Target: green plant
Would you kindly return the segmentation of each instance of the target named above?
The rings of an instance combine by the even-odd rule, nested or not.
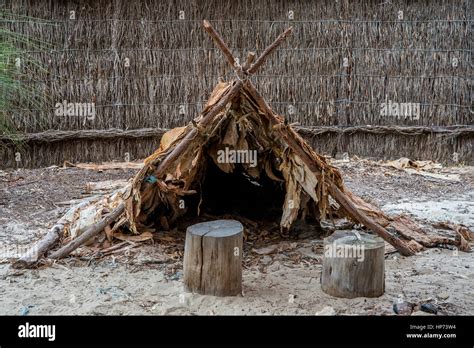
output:
[[[19,144],[19,137],[16,137],[17,131],[13,118],[16,113],[20,113],[24,110],[40,110],[46,108],[50,104],[48,98],[41,94],[38,83],[31,83],[31,79],[37,72],[46,71],[40,60],[36,58],[30,53],[31,51],[42,52],[47,52],[50,48],[49,44],[30,38],[23,34],[14,31],[8,28],[8,23],[15,23],[15,21],[36,22],[41,21],[34,18],[16,15],[5,12],[0,12],[0,22],[2,25],[0,28],[0,134],[4,137],[6,136],[15,143]],[[29,122],[39,122],[39,119],[34,119]]]

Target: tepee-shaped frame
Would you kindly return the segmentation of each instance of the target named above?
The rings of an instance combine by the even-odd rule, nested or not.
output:
[[[236,76],[235,80],[230,83],[217,85],[201,115],[186,127],[180,129],[180,132],[166,149],[161,148],[147,159],[145,167],[138,173],[133,182],[131,193],[127,200],[127,220],[131,223],[133,232],[139,232],[138,223],[159,205],[159,198],[166,200],[164,193],[171,189],[159,185],[169,174],[171,182],[174,174],[178,171],[178,176],[185,176],[186,169],[193,176],[192,170],[198,169],[182,164],[200,160],[193,150],[202,147],[209,135],[220,124],[216,119],[225,114],[225,108],[234,103],[241,103],[243,98],[253,104],[262,120],[261,126],[267,128],[261,133],[271,133],[271,137],[283,145],[283,149],[290,153],[290,161],[293,165],[291,170],[299,167],[303,177],[294,180],[317,205],[320,216],[324,216],[330,207],[329,196],[333,198],[340,207],[339,212],[369,228],[395,247],[404,255],[411,255],[416,251],[401,239],[387,231],[376,219],[387,225],[390,219],[379,210],[356,197],[345,189],[339,171],[326,162],[325,158],[317,154],[292,128],[282,117],[276,114],[255,87],[249,78],[253,74],[261,67],[267,58],[292,32],[292,26],[286,30],[254,61],[255,53],[249,53],[244,64],[240,65],[234,57],[220,35],[215,30],[209,22],[205,20],[203,25],[234,71]],[[289,227],[298,215],[300,196],[293,191],[289,192],[288,187],[292,185],[288,177],[286,178],[287,194],[286,203],[292,199],[298,203],[290,209],[284,209],[281,223],[281,227]],[[176,205],[176,197],[168,200],[167,205]],[[179,214],[175,211],[171,218],[172,222]],[[190,186],[186,185],[183,190],[188,190]]]
[[[258,165],[254,168],[244,164],[238,167],[251,177],[258,178],[261,172],[268,177],[285,185],[285,196],[280,224],[281,229],[289,229],[294,221],[308,210],[317,219],[322,219],[327,215],[345,217],[364,225],[392,245],[403,255],[412,255],[426,247],[450,244],[464,251],[470,250],[467,238],[458,230],[455,239],[428,234],[418,225],[406,216],[389,217],[376,207],[364,201],[349,191],[344,185],[340,172],[313,150],[283,118],[275,113],[249,79],[262,65],[270,54],[292,33],[292,27],[286,30],[255,59],[255,53],[249,53],[244,64],[240,65],[220,36],[208,21],[204,21],[204,28],[222,52],[237,76],[232,82],[220,82],[215,88],[201,114],[187,126],[174,129],[164,135],[159,149],[145,160],[145,164],[126,187],[94,201],[84,202],[73,208],[40,240],[24,255],[14,263],[15,268],[34,265],[60,241],[65,244],[47,255],[51,260],[63,257],[105,230],[108,237],[113,238],[114,231],[138,233],[149,232],[150,226],[166,229],[186,213],[181,204],[185,196],[199,194],[195,186],[204,178],[206,170],[206,162],[210,157],[225,174],[238,168],[231,163],[218,163],[215,152],[227,146],[237,151],[253,150],[259,153]],[[97,219],[86,228],[80,222],[84,211],[91,208],[96,211]],[[71,240],[64,242],[64,234]],[[221,199],[227,199],[224,193]]]

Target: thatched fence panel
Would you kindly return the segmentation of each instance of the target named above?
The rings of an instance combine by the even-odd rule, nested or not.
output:
[[[9,20],[2,19],[2,26],[40,41],[37,48],[26,47],[28,54],[39,61],[43,67],[29,66],[30,73],[21,80],[27,86],[38,91],[40,103],[18,99],[12,117],[18,130],[29,135],[26,149],[18,150],[3,136],[1,141],[9,143],[0,150],[3,167],[59,164],[63,161],[97,161],[123,158],[125,152],[133,158],[147,157],[159,140],[150,134],[140,138],[127,138],[118,134],[115,142],[100,135],[107,130],[166,129],[186,124],[198,113],[219,77],[231,78],[233,74],[202,28],[202,19],[208,18],[242,60],[250,49],[258,53],[289,25],[294,26],[294,34],[270,58],[255,78],[255,82],[274,109],[303,126],[339,127],[341,132],[327,132],[311,138],[317,150],[332,154],[344,152],[380,158],[406,156],[452,162],[472,163],[472,132],[464,129],[472,125],[472,4],[468,1],[394,1],[390,2],[237,0],[233,1],[153,1],[93,0],[62,1],[2,0],[1,8],[16,15]],[[447,127],[448,133],[406,135],[395,132],[372,133],[368,126]],[[57,116],[55,105],[64,101],[68,103],[89,103],[95,106],[95,116]],[[65,131],[96,130],[97,139],[84,138],[40,141],[40,135],[52,130]],[[408,115],[382,114],[383,104],[395,103],[408,108]],[[359,126],[367,128],[354,133],[342,130]],[[463,132],[454,132],[452,126],[463,127]]]

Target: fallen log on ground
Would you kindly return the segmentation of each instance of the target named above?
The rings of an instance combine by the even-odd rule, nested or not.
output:
[[[64,257],[68,255],[73,251],[101,232],[109,225],[113,222],[123,213],[125,205],[122,202],[117,208],[107,215],[101,220],[91,226],[83,233],[58,250],[49,255],[48,258],[53,259],[59,259]]]
[[[11,267],[18,268],[26,268],[35,265],[40,258],[55,245],[59,241],[65,227],[65,225],[69,223],[69,217],[73,215],[75,212],[89,204],[89,199],[88,201],[80,203],[68,210],[68,211],[49,231],[46,235],[37,242],[18,260],[13,263]]]

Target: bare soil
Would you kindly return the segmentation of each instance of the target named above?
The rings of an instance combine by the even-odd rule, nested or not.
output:
[[[0,312],[7,315],[64,314],[115,315],[126,314],[177,315],[262,314],[394,315],[392,304],[400,299],[416,304],[429,301],[437,306],[440,314],[474,314],[474,261],[472,254],[437,248],[426,250],[415,256],[406,258],[396,253],[386,254],[386,293],[378,298],[338,299],[321,292],[320,283],[323,233],[314,231],[311,226],[296,226],[294,233],[288,237],[263,233],[247,236],[244,252],[243,296],[221,298],[185,293],[182,288],[182,272],[183,232],[176,229],[167,233],[157,232],[154,242],[142,243],[131,249],[104,257],[90,257],[90,253],[78,251],[74,256],[51,265],[31,270],[15,270],[10,268],[10,261],[41,237],[68,209],[67,201],[84,198],[98,193],[90,190],[88,183],[131,178],[136,170],[108,170],[101,172],[83,169],[50,167],[41,169],[0,171]],[[432,229],[430,222],[447,220],[474,228],[474,172],[472,167],[451,167],[438,170],[437,174],[456,175],[457,181],[419,175],[361,160],[334,162],[341,170],[347,186],[357,194],[390,212],[411,214],[417,221]]]

